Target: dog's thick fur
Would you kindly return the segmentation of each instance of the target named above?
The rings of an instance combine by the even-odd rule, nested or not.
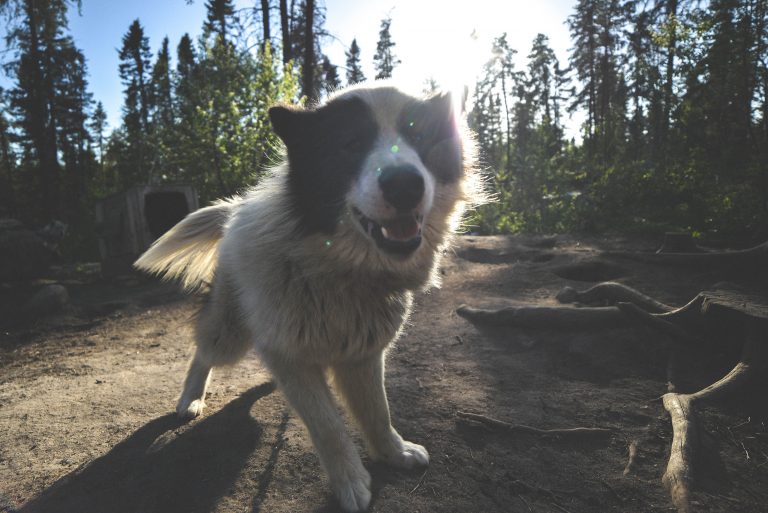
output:
[[[287,146],[287,159],[249,193],[194,212],[163,236],[135,263],[138,268],[180,279],[188,289],[210,283],[209,296],[197,319],[196,349],[177,408],[179,416],[191,418],[201,414],[212,367],[234,364],[254,347],[307,427],[336,496],[346,511],[366,510],[370,500],[370,478],[336,408],[326,377],[330,378],[363,433],[371,457],[399,467],[428,464],[428,453],[422,446],[404,440],[391,425],[384,383],[384,357],[387,347],[399,337],[410,310],[413,292],[437,284],[436,266],[472,190],[473,148],[447,94],[419,101],[390,86],[354,87],[336,94],[324,105],[310,110],[276,106],[269,112],[275,130]],[[404,168],[423,183],[423,194],[410,199],[418,204],[395,207],[381,193],[381,169]],[[398,240],[382,242],[385,233]],[[408,197],[409,190],[395,191]]]

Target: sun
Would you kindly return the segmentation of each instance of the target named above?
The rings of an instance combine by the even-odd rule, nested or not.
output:
[[[393,78],[400,84],[412,90],[424,91],[429,89],[431,83],[437,84],[438,90],[451,92],[456,100],[463,96],[465,88],[473,89],[484,64],[488,59],[488,52],[471,27],[435,27],[423,27],[419,37],[424,39],[425,52],[408,54],[408,61],[404,61],[393,73]],[[429,47],[439,48],[439,51],[430,51]]]

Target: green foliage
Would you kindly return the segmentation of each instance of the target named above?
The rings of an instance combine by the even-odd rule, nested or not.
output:
[[[567,22],[573,42],[568,67],[561,66],[544,34],[537,35],[523,64],[504,34],[495,39],[474,93],[468,121],[475,131],[488,186],[496,201],[476,210],[466,225],[469,231],[485,233],[586,231],[654,232],[683,229],[701,236],[768,238],[768,11],[768,0],[715,0],[705,3],[688,0],[578,0]],[[199,190],[202,203],[235,193],[258,180],[260,173],[274,161],[279,144],[269,125],[267,110],[273,103],[306,101],[339,86],[338,68],[322,54],[325,12],[315,1],[280,3],[288,63],[275,59],[268,41],[245,42],[242,22],[232,0],[207,0],[202,36],[195,42],[186,34],[177,44],[175,69],[171,69],[170,44],[166,38],[153,57],[139,20],[132,23],[120,44],[120,75],[125,93],[122,123],[108,135],[103,105],[93,104],[86,79],[86,61],[67,31],[68,8],[80,2],[61,0],[0,0],[0,10],[8,19],[8,60],[4,67],[14,85],[0,92],[0,215],[11,215],[37,226],[58,218],[70,224],[72,255],[81,247],[90,256],[95,246],[92,207],[96,198],[138,183],[191,183]],[[387,78],[400,61],[394,56],[390,17],[382,20],[376,54],[376,78]],[[357,42],[353,40],[345,58],[347,84],[364,81]],[[578,140],[565,138],[563,117],[565,111],[585,116]],[[312,90],[299,93],[299,72],[308,66]],[[304,52],[311,6],[313,52]],[[432,92],[437,86],[428,81],[424,88]],[[310,63],[302,62],[307,54],[314,53]]]
[[[717,0],[704,7],[695,1],[667,0],[645,3],[610,0],[579,0],[568,22],[573,41],[570,65],[572,88],[566,91],[563,74],[543,35],[536,38],[528,58],[528,71],[515,74],[510,63],[514,51],[508,48],[503,37],[496,40],[485,75],[479,80],[469,121],[475,130],[496,202],[479,210],[472,221],[480,232],[585,230],[592,231],[646,232],[685,230],[701,236],[711,235],[758,239],[768,235],[768,65],[764,58],[768,44],[768,3],[764,0]],[[580,143],[564,141],[559,111],[563,99],[570,100],[569,110],[586,114]]]

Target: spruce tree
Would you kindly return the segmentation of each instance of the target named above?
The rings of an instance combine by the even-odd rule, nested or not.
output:
[[[206,5],[206,21],[203,28],[209,33],[213,33],[223,41],[229,41],[229,30],[233,22],[234,10],[233,0],[207,0]]]
[[[177,167],[172,154],[175,141],[175,117],[170,60],[169,41],[165,36],[153,66],[151,75],[152,105],[152,116],[151,127],[153,151],[153,175],[164,180],[174,180],[177,174]]]
[[[323,75],[323,85],[326,93],[328,93],[338,89],[341,87],[341,82],[338,73],[337,66],[332,64],[327,56],[324,56],[321,67]]]
[[[349,51],[346,52],[346,73],[347,85],[351,85],[365,81],[365,77],[361,66],[360,49],[355,38],[354,40],[353,38]]]
[[[98,101],[94,109],[88,124],[92,140],[98,152],[98,161],[102,171],[103,171],[104,161],[104,145],[106,133],[108,128],[107,115],[102,102]]]
[[[67,201],[76,193],[85,192],[88,178],[90,162],[85,122],[91,99],[87,89],[85,58],[67,32],[67,13],[70,2],[63,0],[34,1],[29,0],[0,2],[0,9],[4,9],[9,18],[8,41],[15,54],[5,69],[15,80],[14,86],[9,92],[10,122],[16,127],[18,144],[21,150],[21,165],[25,170],[22,188],[36,191],[29,197],[16,203],[26,207],[19,215],[25,220],[34,223],[45,223],[55,218],[73,221],[83,206],[86,194],[80,194],[75,201]]]
[[[0,216],[9,217],[17,216],[15,184],[16,166],[16,157],[13,153],[11,142],[11,128],[10,121],[7,116],[8,110],[6,102],[6,91],[0,87],[0,203]]]
[[[135,19],[122,39],[122,46],[119,52],[120,61],[119,74],[124,87],[123,124],[127,154],[121,159],[120,180],[126,185],[145,181],[151,183],[154,179],[151,170],[151,157],[149,153],[148,135],[150,130],[149,119],[151,93],[150,62],[151,57],[148,40],[138,19]]]
[[[388,17],[381,21],[381,26],[379,34],[379,39],[377,43],[377,49],[374,58],[374,66],[377,72],[375,76],[375,80],[391,78],[394,67],[402,62],[394,55],[393,49],[395,44],[391,37],[390,30],[392,19]]]

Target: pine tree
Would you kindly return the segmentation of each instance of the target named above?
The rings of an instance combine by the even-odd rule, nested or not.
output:
[[[95,143],[98,153],[98,160],[102,173],[104,169],[104,145],[106,132],[108,128],[107,114],[101,101],[98,101],[91,116],[88,126],[91,136],[92,141]]]
[[[188,34],[184,34],[181,38],[177,47],[176,57],[176,68],[173,77],[173,90],[175,94],[173,100],[173,108],[177,121],[174,126],[172,142],[170,146],[172,153],[171,159],[179,175],[177,178],[195,183],[204,172],[199,170],[201,150],[197,135],[199,130],[199,116],[197,107],[200,103],[200,92],[197,85],[200,80],[198,59],[191,39]]]
[[[56,122],[54,108],[56,101],[56,82],[52,60],[57,51],[57,41],[65,25],[67,5],[63,2],[39,4],[28,0],[3,6],[11,9],[17,23],[9,32],[10,38],[18,50],[16,57],[10,64],[10,73],[16,77],[16,84],[10,92],[10,105],[20,132],[20,141],[27,167],[31,168],[33,175],[25,178],[41,193],[33,220],[46,222],[60,215],[59,191],[61,176],[61,168],[57,157]]]
[[[15,184],[16,166],[16,158],[13,152],[11,144],[11,127],[10,122],[7,116],[8,110],[6,100],[7,98],[5,89],[0,88],[0,203],[0,216],[13,217],[17,215]]]
[[[375,76],[375,80],[391,78],[394,67],[402,62],[394,55],[393,50],[395,43],[391,38],[390,29],[392,19],[388,17],[381,21],[381,28],[379,34],[379,38],[376,52],[374,56],[374,66],[377,72]]]
[[[9,17],[8,41],[15,52],[14,58],[5,68],[16,81],[9,94],[12,123],[17,129],[24,175],[22,188],[37,191],[17,204],[26,206],[20,214],[27,221],[44,223],[56,218],[73,221],[83,206],[84,194],[75,195],[76,191],[85,192],[90,162],[85,122],[91,99],[87,89],[85,58],[67,33],[67,13],[70,2],[63,0],[34,1],[30,0],[0,2],[0,9],[5,9]]]
[[[151,129],[153,150],[152,175],[164,180],[174,180],[178,173],[176,164],[174,160],[172,147],[175,143],[175,116],[170,62],[169,39],[165,37],[152,68],[151,79],[152,102]]]
[[[229,41],[229,31],[234,13],[234,6],[232,0],[207,0],[206,5],[207,14],[204,28],[207,33],[211,33],[223,41]]]
[[[338,73],[337,66],[332,64],[327,56],[324,56],[321,67],[323,74],[323,83],[326,93],[334,91],[341,87],[341,82]]]
[[[169,41],[166,36],[162,42],[161,46],[151,72],[152,98],[153,115],[152,116],[155,125],[164,129],[172,127],[174,116],[172,82],[170,70],[170,62]]]
[[[585,128],[585,136],[588,154],[593,157],[597,149],[601,150],[602,158],[611,146],[613,134],[619,129],[616,118],[616,109],[624,110],[620,96],[623,78],[619,65],[619,53],[623,43],[619,38],[625,19],[626,10],[619,0],[579,0],[575,14],[568,18],[568,25],[574,40],[571,57],[571,66],[581,86],[576,92],[569,110],[573,112],[580,107],[586,109],[587,121]]]
[[[360,49],[355,38],[354,40],[353,38],[349,51],[346,52],[346,73],[347,85],[351,85],[365,81],[365,77],[361,67]]]
[[[152,183],[154,179],[151,170],[151,157],[149,153],[148,135],[150,131],[149,120],[151,90],[150,67],[150,53],[148,40],[138,18],[130,26],[128,31],[123,37],[119,55],[120,59],[119,74],[124,87],[125,99],[123,109],[123,121],[128,154],[121,160],[120,179],[126,185],[145,181]]]

